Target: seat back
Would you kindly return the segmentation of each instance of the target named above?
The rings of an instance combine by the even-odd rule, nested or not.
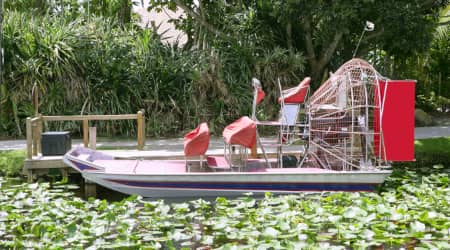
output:
[[[210,137],[209,129],[207,123],[201,123],[198,127],[188,133],[184,136],[184,152],[185,156],[196,156],[203,155],[205,154],[207,150],[209,145]]]
[[[282,106],[280,121],[283,125],[292,126],[296,125],[298,116],[300,110],[300,106],[296,104],[286,104]]]
[[[309,93],[310,84],[311,78],[309,77],[305,77],[296,87],[281,91],[281,95],[278,99],[279,103],[283,102],[286,104],[301,104],[305,102]]]
[[[265,93],[263,89],[259,80],[255,78],[252,78],[253,94],[252,113],[252,120],[256,120],[256,106],[262,101],[265,96]]]
[[[256,141],[256,125],[255,121],[246,116],[244,116],[239,119],[228,125],[224,128],[223,133],[224,142],[228,144],[239,145],[249,148],[253,147]]]

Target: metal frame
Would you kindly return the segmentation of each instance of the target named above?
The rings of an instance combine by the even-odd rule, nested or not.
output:
[[[304,103],[289,104],[285,104],[284,99],[284,95],[298,87],[291,88],[286,90],[282,90],[280,79],[277,80],[278,87],[280,95],[280,118],[276,122],[271,121],[267,122],[263,121],[258,121],[256,118],[256,111],[258,91],[261,87],[260,81],[254,78],[252,80],[252,85],[254,89],[254,94],[252,110],[252,119],[256,121],[258,126],[278,126],[278,137],[276,143],[262,143],[258,132],[257,135],[257,143],[261,149],[265,158],[268,167],[272,167],[265,152],[265,146],[277,147],[277,166],[283,168],[283,145],[290,145],[299,140],[306,140],[310,137],[304,135],[308,130],[308,118],[306,110],[306,105],[310,90],[309,86],[305,87],[307,88]],[[305,119],[304,123],[299,123],[299,117],[302,110],[302,106],[305,111]],[[287,117],[288,113],[288,107],[292,106],[295,110],[294,117]],[[298,159],[297,166],[300,162],[300,156]]]
[[[352,59],[343,65],[310,97],[308,114],[310,127],[309,131],[310,135],[309,146],[307,153],[308,159],[302,159],[301,166],[307,161],[313,161],[327,169],[347,171],[358,169],[364,170],[373,169],[379,169],[389,164],[381,158],[382,153],[375,154],[375,139],[379,137],[379,145],[378,152],[384,150],[384,143],[381,122],[384,104],[380,92],[379,81],[385,79],[368,63],[360,59]],[[375,124],[375,117],[379,117],[378,124]],[[379,131],[375,131],[375,125],[379,126]]]

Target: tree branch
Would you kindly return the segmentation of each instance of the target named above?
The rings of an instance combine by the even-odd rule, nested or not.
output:
[[[433,7],[434,3],[435,5],[435,0],[426,0],[422,2],[420,6],[421,6],[422,9],[428,9],[432,7]]]
[[[341,40],[344,33],[342,30],[338,30],[335,34],[333,40],[322,54],[320,60],[318,64],[320,65],[317,65],[321,68],[325,67],[329,62]]]
[[[286,23],[286,34],[287,46],[289,51],[291,52],[293,51],[292,47],[293,49],[292,32],[292,25],[291,21],[288,21],[287,25]]]
[[[310,19],[306,18],[301,24],[304,30],[305,34],[306,50],[311,66],[314,67],[317,63],[316,55],[315,53],[313,44],[312,39],[311,23]]]
[[[175,0],[175,2],[177,5],[179,7],[188,15],[190,16],[203,26],[210,32],[218,36],[228,38],[228,35],[225,34],[207,22],[202,16],[195,12],[195,11],[184,4],[179,0]]]

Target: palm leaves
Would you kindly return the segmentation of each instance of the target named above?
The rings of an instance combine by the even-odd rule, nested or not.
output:
[[[42,16],[9,10],[5,16],[4,38],[5,54],[5,85],[0,104],[2,114],[0,132],[11,135],[20,135],[24,125],[24,118],[32,115],[30,92],[34,83],[38,84],[40,92],[40,112],[49,115],[74,114],[110,114],[133,113],[143,108],[146,112],[148,136],[159,136],[183,132],[195,126],[201,121],[209,121],[211,129],[220,132],[227,123],[250,112],[251,100],[251,88],[248,81],[253,76],[260,77],[270,90],[274,89],[275,76],[281,76],[284,84],[295,84],[303,70],[304,60],[302,55],[281,49],[264,49],[256,37],[226,41],[218,41],[206,50],[186,49],[163,44],[157,35],[149,30],[143,30],[132,25],[126,26],[120,25],[116,19],[95,17],[89,19],[47,15]],[[135,133],[134,123],[127,121],[96,123],[99,133],[130,135]],[[79,130],[80,124],[75,123],[51,124],[47,129],[62,129]],[[10,117],[14,118],[12,123]]]

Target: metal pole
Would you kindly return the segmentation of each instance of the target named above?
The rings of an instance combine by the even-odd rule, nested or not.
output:
[[[365,29],[364,29],[360,37],[356,47],[353,53],[352,59],[353,58],[355,58],[357,51],[364,35],[365,31]]]

